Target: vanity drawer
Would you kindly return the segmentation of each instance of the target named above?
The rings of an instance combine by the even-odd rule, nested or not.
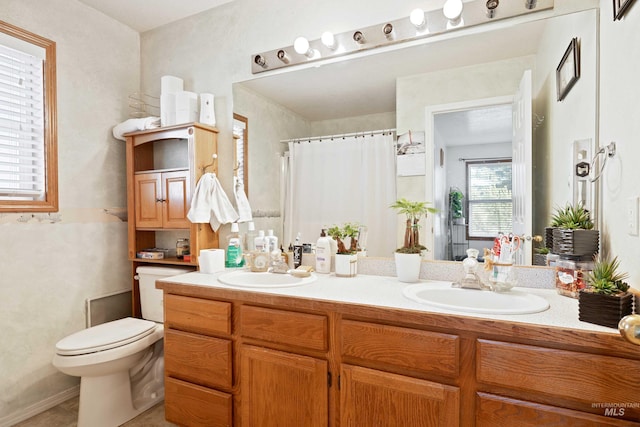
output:
[[[174,377],[209,387],[219,387],[228,389],[232,387],[232,344],[229,340],[198,335],[169,329],[165,329],[164,345],[165,349],[165,369],[167,376]]]
[[[344,357],[363,362],[373,362],[377,365],[382,364],[394,367],[405,368],[422,372],[453,377],[457,377],[460,369],[459,362],[459,336],[446,334],[358,321],[343,320],[341,324],[341,352]]]
[[[601,402],[627,402],[630,396],[636,396],[638,384],[640,384],[640,372],[637,361],[615,357],[554,349],[486,340],[478,340],[476,350],[476,373],[478,382],[529,392],[537,392],[588,403]]]
[[[165,416],[166,420],[180,425],[189,419],[189,426],[215,427],[232,426],[232,395],[182,381],[172,378],[167,378],[165,384]]]
[[[328,346],[328,321],[326,316],[244,305],[240,309],[241,334],[246,337],[259,339],[271,342],[307,348],[314,350],[326,350]]]
[[[170,294],[165,294],[164,298],[165,318],[165,327],[204,334],[224,334],[229,335],[231,332],[231,303],[183,296]]]

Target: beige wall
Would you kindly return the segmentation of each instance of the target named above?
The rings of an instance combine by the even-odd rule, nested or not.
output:
[[[50,215],[0,214],[0,239],[3,248],[0,260],[0,322],[2,329],[2,348],[0,355],[0,426],[8,423],[18,414],[76,385],[79,380],[59,373],[51,364],[55,343],[64,336],[85,327],[84,299],[130,287],[126,224],[103,209],[125,210],[126,204],[124,143],[110,136],[111,127],[127,115],[127,95],[139,88],[139,34],[75,0],[0,0],[1,19],[55,41],[57,45],[58,140],[60,213]]]

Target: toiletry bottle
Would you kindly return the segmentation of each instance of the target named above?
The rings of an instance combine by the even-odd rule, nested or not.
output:
[[[316,265],[315,270],[319,273],[330,273],[331,267],[331,240],[326,234],[325,229],[322,229],[320,236],[316,244]]]
[[[302,259],[303,247],[301,241],[301,233],[299,232],[298,231],[295,241],[293,249],[293,261],[294,269],[299,267],[302,263]]]
[[[258,234],[255,229],[255,225],[252,221],[248,223],[248,229],[245,235],[244,244],[244,250],[248,253],[255,250],[255,240]]]
[[[254,240],[255,251],[264,252],[266,251],[265,238],[264,232],[263,230],[259,230],[258,235]]]
[[[288,258],[287,261],[289,265],[289,266],[292,270],[294,267],[294,266],[293,245],[290,242],[288,249],[286,253]]]
[[[228,237],[228,241],[225,262],[225,267],[229,268],[233,268],[240,267],[244,265],[244,260],[242,255],[242,251],[241,240],[239,234],[239,228],[237,223],[233,223],[231,229],[231,233]]]
[[[274,251],[278,251],[279,247],[278,246],[278,238],[273,234],[273,230],[269,229],[267,233],[267,235],[264,239],[266,249],[269,253],[273,253]]]

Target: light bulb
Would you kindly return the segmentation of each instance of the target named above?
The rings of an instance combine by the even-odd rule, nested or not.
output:
[[[304,37],[299,37],[295,39],[294,44],[294,49],[298,54],[305,55],[309,57],[312,53],[310,49],[309,41]]]
[[[332,50],[336,48],[336,44],[334,34],[331,32],[327,31],[323,33],[322,32],[321,39],[322,43],[328,48]]]
[[[462,0],[447,0],[443,7],[443,13],[445,17],[451,21],[455,21],[459,19],[462,13],[463,9],[463,4]]]
[[[409,17],[410,21],[416,28],[420,28],[424,26],[426,22],[425,21],[425,15],[423,10],[419,8],[415,8],[417,9],[412,10]]]

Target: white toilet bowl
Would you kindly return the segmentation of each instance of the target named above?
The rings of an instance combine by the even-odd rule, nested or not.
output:
[[[163,322],[162,299],[162,291],[155,289],[155,280],[186,272],[176,268],[140,267],[136,270],[139,276],[142,313],[148,320],[128,317],[99,325],[77,332],[62,339],[56,345],[56,352],[52,364],[64,374],[81,377],[78,427],[116,427],[131,419],[163,400],[164,394]]]

